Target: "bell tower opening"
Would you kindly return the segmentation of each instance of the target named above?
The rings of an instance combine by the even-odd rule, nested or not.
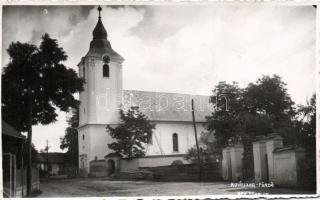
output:
[[[110,57],[107,55],[103,57],[103,63],[104,61],[103,70],[103,77],[109,78],[110,73],[108,72],[110,71],[109,67]]]

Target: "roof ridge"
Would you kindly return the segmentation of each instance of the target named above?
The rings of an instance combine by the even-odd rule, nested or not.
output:
[[[61,152],[48,152],[48,154],[65,154],[67,153]],[[39,154],[47,154],[47,152],[42,152]]]
[[[155,91],[150,91],[140,90],[126,89],[122,90],[125,91],[132,91],[143,92],[154,93],[158,93],[173,94],[188,95],[193,96],[197,96],[210,97],[210,95],[193,94],[187,93],[177,93],[171,92]]]

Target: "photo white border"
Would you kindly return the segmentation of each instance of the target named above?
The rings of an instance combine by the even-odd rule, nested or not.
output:
[[[317,73],[316,78],[316,96],[318,97],[320,91],[320,83],[319,79],[320,69],[320,50],[319,46],[320,36],[320,11],[319,13],[320,0],[171,0],[173,1],[165,0],[91,0],[32,0],[0,0],[0,21],[1,27],[0,36],[2,39],[2,6],[5,5],[47,5],[54,6],[63,5],[73,5],[77,6],[84,5],[169,5],[167,4],[176,5],[250,5],[266,5],[289,6],[295,6],[318,5],[316,16],[316,58],[315,73]],[[184,196],[155,196],[119,197],[88,197],[62,198],[65,199],[97,199],[104,200],[108,199],[127,200],[138,200],[142,199],[151,200],[174,199],[226,199],[224,198],[233,199],[243,198],[246,199],[259,199],[263,198],[270,199],[287,199],[296,198],[294,199],[302,198],[307,199],[320,198],[320,186],[319,188],[320,178],[319,174],[320,170],[320,151],[319,147],[320,135],[319,130],[320,132],[320,116],[318,113],[320,113],[320,103],[319,98],[317,98],[316,108],[317,114],[316,141],[317,171],[317,194],[313,195],[309,194],[290,194],[280,195],[276,194],[270,195],[216,195]],[[2,194],[3,181],[0,177],[0,198]],[[48,199],[57,200],[63,199],[60,197],[58,198],[37,198],[40,199]],[[2,162],[0,162],[0,174],[2,174]],[[33,198],[14,198],[17,199],[35,199]],[[0,47],[2,52],[2,40],[1,38]],[[2,147],[2,137],[0,137],[0,144]],[[2,148],[0,148],[1,157],[2,159]],[[2,63],[2,57],[0,57],[0,63]],[[0,116],[2,120],[2,114],[0,111]],[[0,91],[1,89],[1,80],[0,82]],[[2,127],[0,124],[0,128],[2,131]]]

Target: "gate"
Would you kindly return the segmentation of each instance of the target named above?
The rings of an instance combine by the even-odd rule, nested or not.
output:
[[[265,158],[266,168],[266,182],[269,182],[269,171],[268,160],[268,156],[269,155],[265,154]]]
[[[16,182],[16,158],[14,154],[8,153],[3,153],[3,162],[2,160],[3,168],[3,196],[6,197],[13,197],[15,196]]]
[[[109,176],[115,173],[115,161],[113,159],[109,159],[107,163],[108,165],[108,174]]]

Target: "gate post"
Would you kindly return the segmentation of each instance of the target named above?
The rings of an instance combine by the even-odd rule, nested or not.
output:
[[[232,177],[231,159],[230,154],[230,147],[227,147],[223,149],[222,154],[223,152],[222,165],[222,176],[223,180],[228,181],[230,181]]]
[[[276,134],[269,134],[266,140],[266,150],[268,161],[267,159],[268,169],[269,180],[267,181],[274,181],[276,177],[275,178],[274,165],[274,156],[273,151],[277,148],[283,147],[283,139],[280,135]]]
[[[264,139],[265,138],[257,138],[259,139],[254,142],[253,143],[253,150],[254,162],[254,166],[255,182],[266,182],[267,180],[267,163],[265,158],[266,152],[266,143]]]
[[[232,171],[232,181],[239,181],[242,177],[242,161],[244,149],[242,144],[235,144],[235,146],[231,147],[230,152],[231,161]]]

